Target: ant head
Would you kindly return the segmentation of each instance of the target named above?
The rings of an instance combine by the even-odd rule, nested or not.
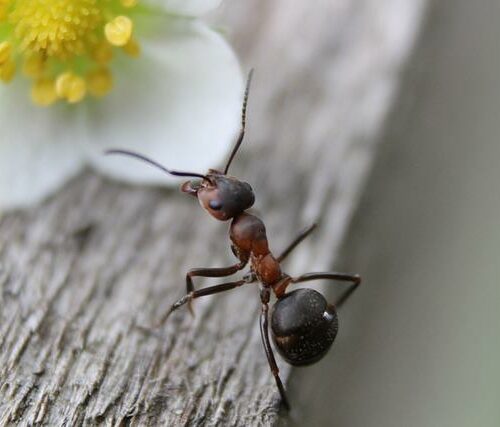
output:
[[[211,215],[218,220],[225,221],[234,217],[252,206],[255,200],[254,194],[251,187],[248,183],[240,181],[237,178],[227,175],[230,166],[243,140],[245,131],[246,109],[253,70],[251,70],[248,76],[243,102],[242,111],[242,127],[237,141],[232,150],[223,172],[211,169],[205,175],[198,173],[183,171],[172,170],[149,158],[141,154],[126,150],[118,149],[107,150],[105,154],[118,154],[133,157],[149,164],[173,176],[194,177],[199,179],[187,181],[181,187],[181,191],[197,197],[202,207]]]
[[[248,183],[241,181],[234,177],[225,175],[220,172],[211,169],[203,180],[193,180],[185,182],[181,187],[181,191],[194,196],[198,198],[200,204],[210,215],[219,220],[225,221],[234,217],[249,208],[254,204],[255,198],[252,188]]]

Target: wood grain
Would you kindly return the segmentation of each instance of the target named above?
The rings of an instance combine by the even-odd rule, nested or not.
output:
[[[127,425],[273,425],[278,419],[277,393],[261,346],[258,325],[258,288],[253,284],[220,297],[211,297],[195,302],[196,317],[192,319],[184,309],[176,313],[162,329],[148,334],[133,325],[153,323],[185,289],[184,274],[191,267],[225,266],[233,262],[227,239],[227,224],[216,223],[200,210],[195,201],[174,191],[132,187],[109,182],[88,170],[43,205],[26,212],[6,214],[0,220],[0,425]],[[292,274],[332,268],[376,151],[377,138],[395,97],[399,77],[410,53],[425,10],[425,0],[317,1],[236,1],[228,2],[211,20],[227,25],[228,36],[243,59],[244,66],[257,68],[250,101],[248,136],[231,171],[252,184],[257,196],[256,207],[266,222],[272,249],[278,253],[302,227],[320,219],[320,229],[294,253],[284,268]],[[282,377],[286,380],[291,370],[279,360]],[[198,287],[218,280],[197,280]]]

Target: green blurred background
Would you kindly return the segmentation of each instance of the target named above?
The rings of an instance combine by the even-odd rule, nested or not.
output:
[[[284,423],[299,426],[383,426],[500,427],[500,113],[500,0],[442,0],[434,1],[415,56],[406,73],[398,107],[390,119],[368,187],[336,269],[360,271],[365,281],[340,313],[340,332],[331,354],[316,366],[295,370],[290,384],[292,401],[299,404]]]

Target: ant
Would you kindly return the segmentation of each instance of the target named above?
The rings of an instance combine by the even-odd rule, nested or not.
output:
[[[248,97],[253,70],[248,75],[243,101],[240,133],[223,171],[211,169],[205,174],[171,170],[140,154],[131,151],[115,149],[106,151],[106,154],[119,154],[134,157],[150,164],[171,175],[198,178],[181,184],[181,191],[197,198],[201,206],[214,218],[221,221],[232,220],[229,232],[232,252],[239,261],[235,264],[225,268],[197,268],[189,270],[186,275],[186,295],[179,299],[162,318],[158,325],[163,324],[172,312],[186,304],[192,313],[192,299],[227,291],[251,283],[260,282],[260,298],[262,306],[260,317],[260,332],[266,356],[284,406],[290,408],[269,339],[268,325],[271,290],[277,298],[271,314],[271,325],[272,337],[276,348],[285,361],[294,366],[302,366],[316,363],[327,353],[335,338],[338,330],[338,319],[336,310],[350,295],[361,281],[360,275],[331,272],[309,273],[293,278],[281,270],[280,264],[292,251],[301,242],[315,229],[315,223],[300,233],[278,257],[273,256],[269,248],[265,225],[257,216],[246,212],[254,203],[255,198],[251,185],[227,174],[229,168],[244,138]],[[351,286],[334,305],[328,304],[323,295],[312,289],[304,288],[286,292],[288,285],[320,279],[326,279],[350,282]],[[242,279],[194,290],[193,277],[227,277],[243,269],[250,262],[250,270]]]

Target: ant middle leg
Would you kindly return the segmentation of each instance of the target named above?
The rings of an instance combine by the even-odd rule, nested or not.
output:
[[[338,300],[334,305],[338,308],[345,302],[354,291],[361,282],[361,277],[357,274],[353,274],[330,272],[320,273],[308,273],[295,278],[291,278],[290,283],[297,283],[315,280],[325,279],[341,281],[351,282],[351,286],[342,294]]]
[[[308,236],[310,235],[313,230],[317,227],[317,223],[313,223],[313,224],[302,231],[300,233],[277,258],[277,261],[280,262],[284,260],[293,250],[299,244]]]

